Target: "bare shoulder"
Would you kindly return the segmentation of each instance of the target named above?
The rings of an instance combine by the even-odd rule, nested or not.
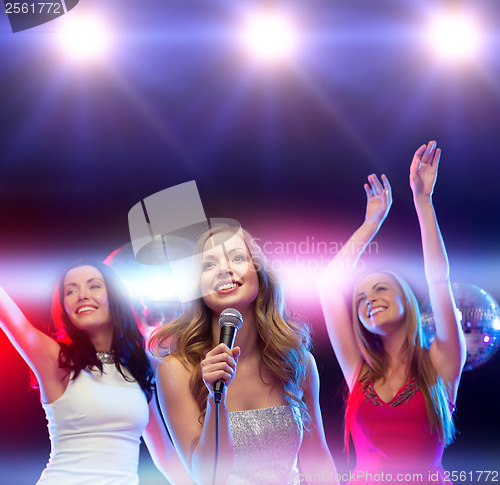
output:
[[[193,372],[193,367],[186,361],[174,355],[167,355],[159,362],[156,373],[158,381],[168,381],[172,383],[184,381],[189,384],[189,379]]]
[[[200,412],[197,404],[192,394],[190,385],[193,372],[182,360],[175,356],[169,355],[161,360],[157,368],[156,374],[157,380],[158,398],[164,414],[168,411],[169,417],[176,415],[184,415],[189,408],[194,409],[193,414],[196,414],[196,420]]]
[[[169,371],[180,372],[183,370],[187,372],[192,372],[192,366],[186,361],[172,354],[168,354],[160,360],[159,366],[171,370]]]

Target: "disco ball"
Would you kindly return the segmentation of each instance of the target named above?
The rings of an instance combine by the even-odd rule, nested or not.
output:
[[[452,291],[454,296],[466,342],[467,357],[464,370],[468,371],[478,367],[491,359],[500,346],[500,306],[489,293],[475,285],[462,283],[452,283]],[[435,326],[434,317],[429,302],[423,305],[422,318],[423,327],[429,343],[435,338]]]

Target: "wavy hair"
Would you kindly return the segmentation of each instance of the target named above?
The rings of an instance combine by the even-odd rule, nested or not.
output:
[[[409,367],[409,375],[413,375],[424,396],[431,432],[437,432],[442,443],[448,445],[454,440],[455,429],[449,395],[445,384],[438,374],[429,357],[428,346],[424,334],[418,302],[413,292],[407,283],[398,275],[389,271],[380,271],[393,279],[403,298],[405,313],[406,338],[402,351],[408,357]],[[371,382],[384,377],[388,366],[387,355],[384,350],[382,342],[379,336],[370,332],[364,327],[359,318],[356,292],[354,292],[352,303],[354,335],[363,360],[357,379],[362,385],[362,389],[366,388]]]
[[[307,374],[309,362],[308,353],[311,344],[309,328],[303,323],[293,321],[285,315],[283,298],[280,286],[261,248],[246,230],[239,229],[258,275],[259,289],[255,302],[255,316],[258,335],[258,345],[262,362],[269,371],[280,383],[284,398],[290,404],[298,406],[306,423],[309,418],[305,404],[299,396]],[[184,311],[177,319],[158,328],[153,332],[149,342],[150,351],[159,357],[171,355],[179,359],[191,373],[190,389],[200,408],[200,423],[204,419],[208,391],[203,382],[200,363],[213,346],[211,311],[201,297],[186,304]],[[206,242],[215,235],[227,232],[237,233],[228,224],[216,224],[198,239],[194,254],[201,254]]]
[[[59,366],[73,373],[74,380],[82,370],[96,368],[103,373],[103,364],[97,357],[95,348],[86,332],[77,328],[71,321],[64,307],[64,280],[68,272],[77,267],[87,265],[95,267],[103,275],[108,297],[110,314],[114,325],[114,331],[112,343],[112,350],[115,354],[115,366],[126,381],[137,381],[149,401],[153,395],[153,370],[144,348],[144,339],[138,327],[138,319],[132,308],[129,296],[121,281],[112,269],[103,263],[89,259],[83,259],[72,264],[65,270],[59,279],[53,295],[51,311],[56,330],[55,340],[60,344]],[[124,374],[123,367],[127,368],[133,379]]]

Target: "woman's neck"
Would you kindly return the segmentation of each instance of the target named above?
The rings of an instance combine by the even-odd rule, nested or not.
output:
[[[97,351],[104,352],[108,352],[112,350],[113,334],[108,332],[104,333],[102,332],[89,336],[92,343]]]
[[[400,332],[386,336],[381,336],[381,338],[385,352],[388,357],[388,365],[386,373],[388,374],[396,372],[400,372],[404,369],[406,373],[409,366],[408,356],[404,351],[404,347],[406,340],[406,331],[402,328]]]

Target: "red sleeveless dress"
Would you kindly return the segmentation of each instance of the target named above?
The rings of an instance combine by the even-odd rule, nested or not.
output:
[[[432,433],[429,428],[425,399],[414,378],[404,385],[391,401],[386,403],[378,396],[371,383],[364,390],[360,381],[354,386],[349,398],[346,411],[346,432],[351,434],[356,452],[357,463],[355,469],[351,473],[349,485],[370,484],[378,485],[415,484],[432,485],[453,483],[446,479],[441,463],[444,446],[436,432]]]

